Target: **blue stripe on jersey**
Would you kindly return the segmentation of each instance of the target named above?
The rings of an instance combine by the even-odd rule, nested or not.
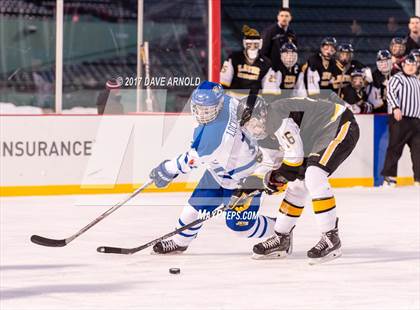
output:
[[[232,174],[238,173],[247,169],[253,166],[256,162],[256,161],[254,158],[253,160],[249,162],[249,163],[245,165],[234,169],[228,172],[229,175],[234,175]]]
[[[264,220],[264,226],[263,231],[260,235],[259,238],[261,238],[265,233],[267,229],[267,220],[265,216],[262,216],[262,217]]]
[[[251,238],[255,235],[259,228],[260,224],[260,217],[257,218],[257,223],[255,231],[249,236],[247,237],[250,238]]]
[[[231,98],[229,96],[225,96],[224,100],[224,104],[222,109],[219,114],[215,120],[207,124],[200,124],[194,131],[193,138],[193,142],[191,148],[195,149],[200,157],[212,154],[220,145],[224,135],[226,127],[230,124],[230,102]]]

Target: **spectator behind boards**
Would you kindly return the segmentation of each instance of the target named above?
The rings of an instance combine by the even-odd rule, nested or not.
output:
[[[257,95],[261,89],[263,94],[269,94],[278,95],[280,92],[279,83],[279,73],[273,71],[270,60],[266,57],[258,54],[262,44],[260,35],[258,31],[245,25],[242,30],[243,34],[243,46],[245,48],[241,51],[234,52],[228,56],[228,59],[224,61],[220,75],[220,82],[224,88],[228,90],[228,94],[239,99],[251,94]]]
[[[336,46],[337,42],[334,37],[325,37],[321,42],[320,48],[320,52],[310,56],[306,63],[303,65],[302,69],[304,84],[307,91],[307,95],[311,97],[317,97],[321,96],[321,91],[325,91],[324,95],[331,92],[326,90],[332,90],[332,86],[331,82],[333,65],[334,60],[334,56],[336,52]]]
[[[365,89],[365,75],[363,70],[359,69],[355,69],[351,74],[351,83],[342,89],[341,97],[346,103],[346,107],[350,109],[354,114],[362,114],[371,113],[373,109],[373,105],[367,102],[367,95]]]
[[[409,22],[408,26],[409,28],[409,33],[406,39],[406,45],[405,54],[409,54],[411,51],[415,50],[420,49],[420,17],[418,16],[411,16]]]
[[[392,56],[389,51],[384,49],[378,51],[376,59],[376,63],[377,69],[372,73],[373,81],[368,85],[367,90],[368,98],[368,102],[373,105],[374,109],[374,113],[386,113],[388,110],[386,95],[386,90],[391,73],[392,65]]]
[[[401,71],[401,64],[404,59],[404,57],[406,49],[406,40],[403,38],[399,37],[395,37],[391,40],[389,49],[391,53],[392,57],[392,64],[393,64],[392,68],[391,75],[393,75]]]
[[[342,43],[337,48],[336,59],[333,66],[332,71],[332,80],[333,90],[340,96],[342,89],[351,83],[351,74],[354,70],[359,69],[364,70],[365,78],[368,83],[372,82],[372,74],[370,69],[357,60],[353,59],[354,50],[351,44]]]
[[[278,13],[277,18],[277,22],[273,24],[267,28],[263,31],[263,46],[261,50],[261,54],[267,57],[271,60],[273,67],[278,67],[280,62],[280,50],[283,45],[288,42],[291,42],[297,45],[297,41],[295,33],[289,26],[292,19],[291,9],[287,8],[281,8]]]
[[[121,103],[121,98],[120,89],[122,85],[118,79],[111,79],[106,82],[106,89],[100,92],[96,103],[98,111],[98,114],[102,115],[103,114],[123,114],[124,112],[123,106]]]

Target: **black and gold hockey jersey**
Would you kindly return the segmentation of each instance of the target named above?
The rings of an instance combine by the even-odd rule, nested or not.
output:
[[[336,135],[339,124],[343,123],[345,117],[353,116],[343,105],[326,100],[296,97],[296,98],[281,99],[270,103],[269,108],[266,126],[267,133],[269,136],[274,134],[285,152],[284,158],[291,164],[300,164],[304,157],[308,157],[312,153],[326,148]],[[350,114],[344,113],[347,110]]]
[[[372,74],[373,80],[368,86],[367,89],[368,98],[368,102],[373,105],[375,113],[387,113],[387,105],[386,92],[388,81],[390,77],[389,75],[387,76],[383,75],[377,68]]]
[[[332,86],[330,82],[332,77],[333,60],[327,60],[319,53],[311,56],[308,60],[302,67],[302,71],[304,75],[304,84],[307,91],[308,96],[316,96],[320,94],[320,90],[331,90]]]
[[[294,89],[297,85],[298,81],[298,77],[301,71],[301,66],[298,64],[296,64],[289,69],[281,62],[278,66],[278,68],[272,68],[276,71],[280,71],[280,89],[283,90],[290,90]]]
[[[341,93],[340,96],[347,104],[345,105],[354,113],[371,113],[373,108],[372,105],[367,102],[367,96],[366,92],[364,88],[358,90],[352,87],[352,85],[347,85],[347,86],[343,88]]]
[[[230,94],[233,95],[237,94],[239,96],[248,95],[250,92],[256,94],[261,90],[265,94],[274,94],[276,95],[280,93],[280,85],[279,74],[274,71],[271,67],[271,62],[267,57],[259,55],[253,63],[249,63],[243,51],[239,51],[231,54],[223,64],[220,76],[220,83],[227,89],[232,90]]]
[[[352,60],[348,65],[344,66],[337,60],[335,60],[332,69],[332,86],[333,90],[337,93],[340,93],[340,89],[342,89],[351,83],[351,73],[356,69],[361,69],[366,68],[366,66],[356,60]]]

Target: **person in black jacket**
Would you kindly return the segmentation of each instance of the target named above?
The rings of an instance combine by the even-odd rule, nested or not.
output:
[[[263,45],[261,50],[261,54],[267,57],[271,60],[273,67],[278,67],[280,62],[280,50],[283,45],[288,42],[291,42],[297,45],[297,41],[295,33],[289,26],[292,19],[291,9],[287,8],[281,8],[278,13],[277,18],[277,22],[273,24],[267,28],[263,31]]]
[[[408,26],[410,31],[406,39],[406,45],[405,54],[409,54],[412,50],[420,49],[420,17],[418,16],[411,16],[410,19]]]

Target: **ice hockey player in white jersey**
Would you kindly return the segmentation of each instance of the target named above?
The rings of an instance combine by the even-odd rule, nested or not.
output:
[[[258,147],[255,140],[247,137],[241,129],[238,119],[238,100],[224,94],[223,87],[219,84],[204,80],[193,93],[190,100],[192,113],[195,117],[198,123],[193,135],[193,141],[189,150],[170,160],[165,160],[150,172],[150,177],[157,187],[165,187],[180,174],[185,174],[200,165],[206,165],[206,170],[183,210],[177,222],[177,228],[184,226],[199,218],[200,214],[211,212],[221,205],[229,203],[231,197],[241,180],[254,172],[257,163]],[[226,212],[226,225],[241,236],[246,237],[265,237],[272,234],[275,220],[266,216],[258,215],[261,195],[257,195],[242,205]],[[180,233],[171,238],[158,243],[153,247],[153,251],[158,254],[179,253],[185,251],[191,242],[197,235],[203,224],[199,224]]]
[[[258,188],[262,188],[269,194],[277,191],[277,187],[287,186],[285,197],[279,209],[275,226],[275,233],[265,241],[256,244],[253,249],[255,259],[286,257],[291,252],[292,244],[292,231],[303,210],[307,195],[311,198],[313,209],[318,226],[322,234],[322,238],[307,254],[312,263],[323,262],[340,256],[341,243],[338,233],[338,219],[336,215],[336,204],[334,195],[327,179],[349,155],[353,150],[359,138],[359,129],[352,112],[343,106],[327,100],[303,98],[291,98],[277,100],[268,105],[261,98],[254,106],[253,113],[249,120],[245,122],[244,129],[251,134],[255,134],[259,139],[264,138],[263,132],[268,136],[277,137],[281,148],[277,149],[277,158],[283,158],[280,168],[273,170],[264,176],[250,176],[242,183],[248,185],[239,189],[246,193]]]

